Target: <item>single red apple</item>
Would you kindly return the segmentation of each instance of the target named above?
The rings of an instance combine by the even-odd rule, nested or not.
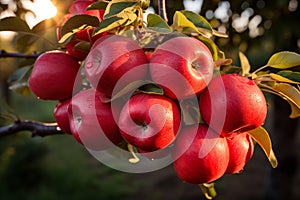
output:
[[[205,91],[200,96],[200,110],[202,117],[207,124],[217,132],[221,132],[225,136],[229,136],[236,132],[245,132],[260,126],[265,122],[267,111],[267,104],[264,95],[260,89],[255,83],[254,81],[237,74],[224,74],[213,79]]]
[[[214,68],[214,64],[211,52],[203,42],[191,37],[176,37],[168,40],[156,48],[151,57],[150,64],[150,73],[154,82],[161,86],[164,90],[166,95],[172,98],[181,99],[194,96],[203,90],[208,84],[212,78]]]
[[[34,66],[30,77],[28,81],[31,90],[38,98],[46,100],[62,100],[70,98],[72,96],[73,92],[79,90],[81,86],[81,77],[79,72],[80,66],[77,60],[72,57],[64,52],[60,51],[50,51],[44,53],[38,57],[34,64]]]
[[[199,184],[211,182],[216,180],[222,176],[225,172],[228,165],[229,159],[229,152],[227,143],[225,138],[221,137],[211,129],[205,125],[201,124],[195,124],[184,128],[176,140],[174,150],[175,150],[174,155],[176,159],[173,164],[176,173],[180,179],[188,183],[195,184]]]
[[[68,112],[68,108],[70,104],[71,100],[71,98],[66,100],[58,102],[55,107],[54,110],[54,116],[59,128],[65,133],[71,133],[69,119]]]
[[[120,115],[118,124],[121,132],[121,134],[126,141],[136,147],[144,151],[153,151],[165,148],[173,142],[179,130],[180,126],[180,112],[177,105],[170,99],[166,97],[159,95],[145,94],[141,93],[133,96],[130,99],[125,105],[122,110]]]
[[[104,19],[103,18],[103,10],[101,13],[101,10],[87,10],[87,7],[97,1],[91,0],[75,0],[72,4],[69,9],[69,13],[72,15],[86,14],[89,15],[97,17],[100,20]]]
[[[110,99],[114,92],[116,93],[131,83],[138,80],[144,80],[146,76],[148,67],[147,62],[147,58],[144,52],[136,41],[119,35],[107,35],[97,40],[92,47],[86,59],[85,64],[85,68],[86,76],[92,85],[100,92],[103,97]]]
[[[100,101],[99,97],[99,93],[94,89],[88,89],[80,92],[73,97],[68,111],[70,120],[70,125],[71,131],[74,137],[87,148],[94,150],[102,150],[111,147],[115,144],[119,144],[123,140],[121,136],[117,125],[113,115],[113,109],[119,109],[114,111],[119,114],[120,110],[117,106],[112,107],[110,103],[105,104]]]
[[[229,163],[225,173],[230,174],[238,173],[242,172],[244,168],[248,161],[252,158],[254,151],[254,144],[252,140],[250,135],[246,132],[242,133],[240,133],[231,138],[227,138],[227,141],[229,149]]]
[[[65,45],[66,51],[66,53],[72,56],[77,60],[79,61],[83,61],[85,59],[89,52],[88,50],[84,50],[78,49],[77,50],[76,45],[80,42],[76,40],[72,41],[69,42],[69,43]]]

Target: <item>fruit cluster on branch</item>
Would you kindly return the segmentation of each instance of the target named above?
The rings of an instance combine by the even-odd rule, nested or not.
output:
[[[277,162],[268,133],[263,127],[267,114],[267,103],[263,92],[270,92],[285,98],[292,107],[291,118],[300,116],[299,74],[289,69],[300,65],[300,55],[292,52],[280,52],[272,56],[266,65],[253,72],[245,55],[240,52],[241,67],[232,66],[231,62],[213,41],[212,37],[228,37],[227,35],[214,30],[205,18],[190,11],[177,11],[173,17],[173,24],[169,26],[164,15],[149,14],[145,21],[143,14],[150,1],[129,0],[91,1],[75,0],[68,13],[57,29],[57,37],[60,45],[58,49],[44,53],[37,58],[28,79],[29,88],[39,99],[58,101],[53,113],[58,126],[63,132],[72,134],[80,144],[93,151],[102,151],[128,143],[128,148],[121,148],[133,153],[134,157],[139,156],[153,161],[168,157],[172,158],[175,171],[179,178],[191,184],[200,184],[206,196],[215,196],[209,194],[211,183],[226,174],[240,173],[253,155],[254,140],[261,146],[273,167],[277,167]],[[0,129],[3,135],[24,129],[41,136],[62,133],[56,127],[24,121]],[[264,70],[269,67],[276,69],[276,74]]]

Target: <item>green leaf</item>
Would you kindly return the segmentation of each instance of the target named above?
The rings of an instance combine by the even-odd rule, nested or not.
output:
[[[27,96],[30,94],[30,90],[28,86],[28,79],[31,73],[32,67],[33,66],[28,66],[26,67],[20,68],[20,69],[15,71],[8,80],[10,84],[9,89],[14,91],[22,95]]]
[[[78,42],[74,47],[74,49],[82,52],[87,52],[87,54],[90,50],[91,46],[90,42],[82,41]]]
[[[125,2],[119,2],[111,1],[108,5],[106,10],[104,14],[104,19],[111,17],[120,13],[127,8],[133,7],[137,5],[137,2],[135,1],[131,2],[133,1]]]
[[[101,96],[100,95],[100,100],[104,103],[108,103],[113,101],[119,98],[125,96],[123,95],[131,94],[139,88],[144,85],[151,83],[150,81],[144,80],[139,80],[132,82],[116,93],[110,98],[105,97]]]
[[[7,31],[24,32],[31,32],[31,31],[27,23],[23,20],[17,17],[7,17],[0,20],[0,31]]]
[[[283,70],[277,73],[277,74],[286,78],[288,78],[288,79],[299,83],[300,81],[300,72],[295,72],[288,70]]]
[[[96,27],[99,26],[99,21],[97,17],[92,16],[84,14],[80,14],[82,15],[75,15],[68,20],[62,27],[61,30],[61,35],[63,36],[68,33],[71,32],[73,32],[74,29],[78,29],[78,28],[83,26],[83,25]]]
[[[296,106],[295,105],[295,104],[288,100],[286,101],[289,103],[291,110],[291,112],[289,116],[291,118],[295,118],[300,117],[300,108]]]
[[[149,83],[147,84],[146,84],[140,87],[140,89],[139,87],[137,91],[143,93],[150,94],[163,95],[164,93],[163,89],[157,85],[153,83]]]
[[[206,37],[202,36],[198,36],[198,39],[204,43],[205,43],[205,44],[210,50],[213,56],[214,61],[222,59],[225,59],[225,56],[224,52],[222,52],[216,44],[210,39]]]
[[[292,67],[299,66],[300,64],[300,54],[294,53],[295,52],[282,51],[284,52],[275,53],[277,54],[272,55],[267,64],[267,66],[268,66],[279,69],[287,69]]]
[[[47,19],[40,22],[33,27],[32,30],[35,33],[39,33],[43,32],[42,33],[50,29],[51,28],[52,28],[56,27],[57,23],[56,22],[52,17],[51,19]]]
[[[239,57],[242,69],[242,76],[245,76],[249,74],[251,67],[249,63],[249,61],[247,57],[246,57],[244,53],[240,52],[239,53]]]
[[[195,101],[195,99],[184,99],[186,100],[181,100],[179,103],[181,109],[183,121],[185,125],[189,125],[201,123],[203,122],[200,112],[199,107],[198,101]]]
[[[228,65],[230,66],[221,66],[221,73],[224,74],[230,74],[234,73],[239,74],[242,70],[242,68],[240,67],[234,66]]]
[[[180,33],[183,28],[189,28],[193,30],[194,32],[199,33],[198,29],[184,14],[179,11],[176,11],[174,15],[173,24],[174,29],[179,31]]]
[[[269,73],[270,77],[276,81],[281,82],[293,84],[299,84],[300,82],[296,82],[289,79],[285,77],[278,74],[270,73],[270,75]]]
[[[105,10],[108,4],[108,2],[106,1],[99,1],[101,2],[97,2],[93,3],[87,7],[87,10]]]
[[[272,167],[275,168],[277,167],[278,163],[277,159],[273,151],[272,146],[271,140],[267,131],[262,127],[259,127],[255,129],[247,132],[251,135],[251,136],[260,146],[263,150],[267,157]]]
[[[104,32],[109,31],[116,28],[126,26],[131,24],[137,19],[137,15],[130,9],[132,8],[127,8],[129,9],[125,9],[121,14],[120,12],[117,16],[113,16],[109,18],[107,18],[101,21],[99,25],[100,26],[95,29],[95,35]]]
[[[156,14],[150,14],[152,13],[148,14],[147,19],[147,28],[154,30],[158,32],[168,33],[173,31],[172,30],[171,27],[167,24],[165,20],[163,20],[160,16]]]
[[[178,11],[180,12],[190,21],[197,27],[200,28],[204,28],[208,30],[210,30],[210,32],[212,32],[212,28],[210,24],[205,18],[198,14],[191,11],[185,10],[181,10],[183,11]]]

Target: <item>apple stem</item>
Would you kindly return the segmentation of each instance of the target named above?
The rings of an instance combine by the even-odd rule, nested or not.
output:
[[[168,22],[168,20],[166,10],[166,4],[165,0],[158,0],[158,8],[159,16],[167,22]]]
[[[132,154],[133,158],[131,158],[128,160],[129,162],[134,164],[139,162],[140,160],[136,155],[134,151],[133,146],[130,144],[128,144],[127,147],[130,153]]]

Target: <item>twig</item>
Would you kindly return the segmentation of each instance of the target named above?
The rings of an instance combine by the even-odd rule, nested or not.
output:
[[[43,137],[46,136],[52,135],[65,134],[58,128],[56,123],[48,123],[50,124],[38,122],[25,120],[23,121],[19,120],[17,121],[16,121],[12,124],[6,126],[0,127],[0,137],[2,137],[15,134],[21,131],[29,131],[32,133],[32,137],[39,136]]]
[[[20,53],[8,52],[4,50],[0,50],[0,58],[6,58],[10,57],[19,58],[25,58],[27,59],[32,58],[36,58],[41,55],[40,53],[36,53],[28,54]]]
[[[168,22],[168,20],[166,10],[166,4],[165,0],[158,0],[158,8],[159,16],[167,22]]]

